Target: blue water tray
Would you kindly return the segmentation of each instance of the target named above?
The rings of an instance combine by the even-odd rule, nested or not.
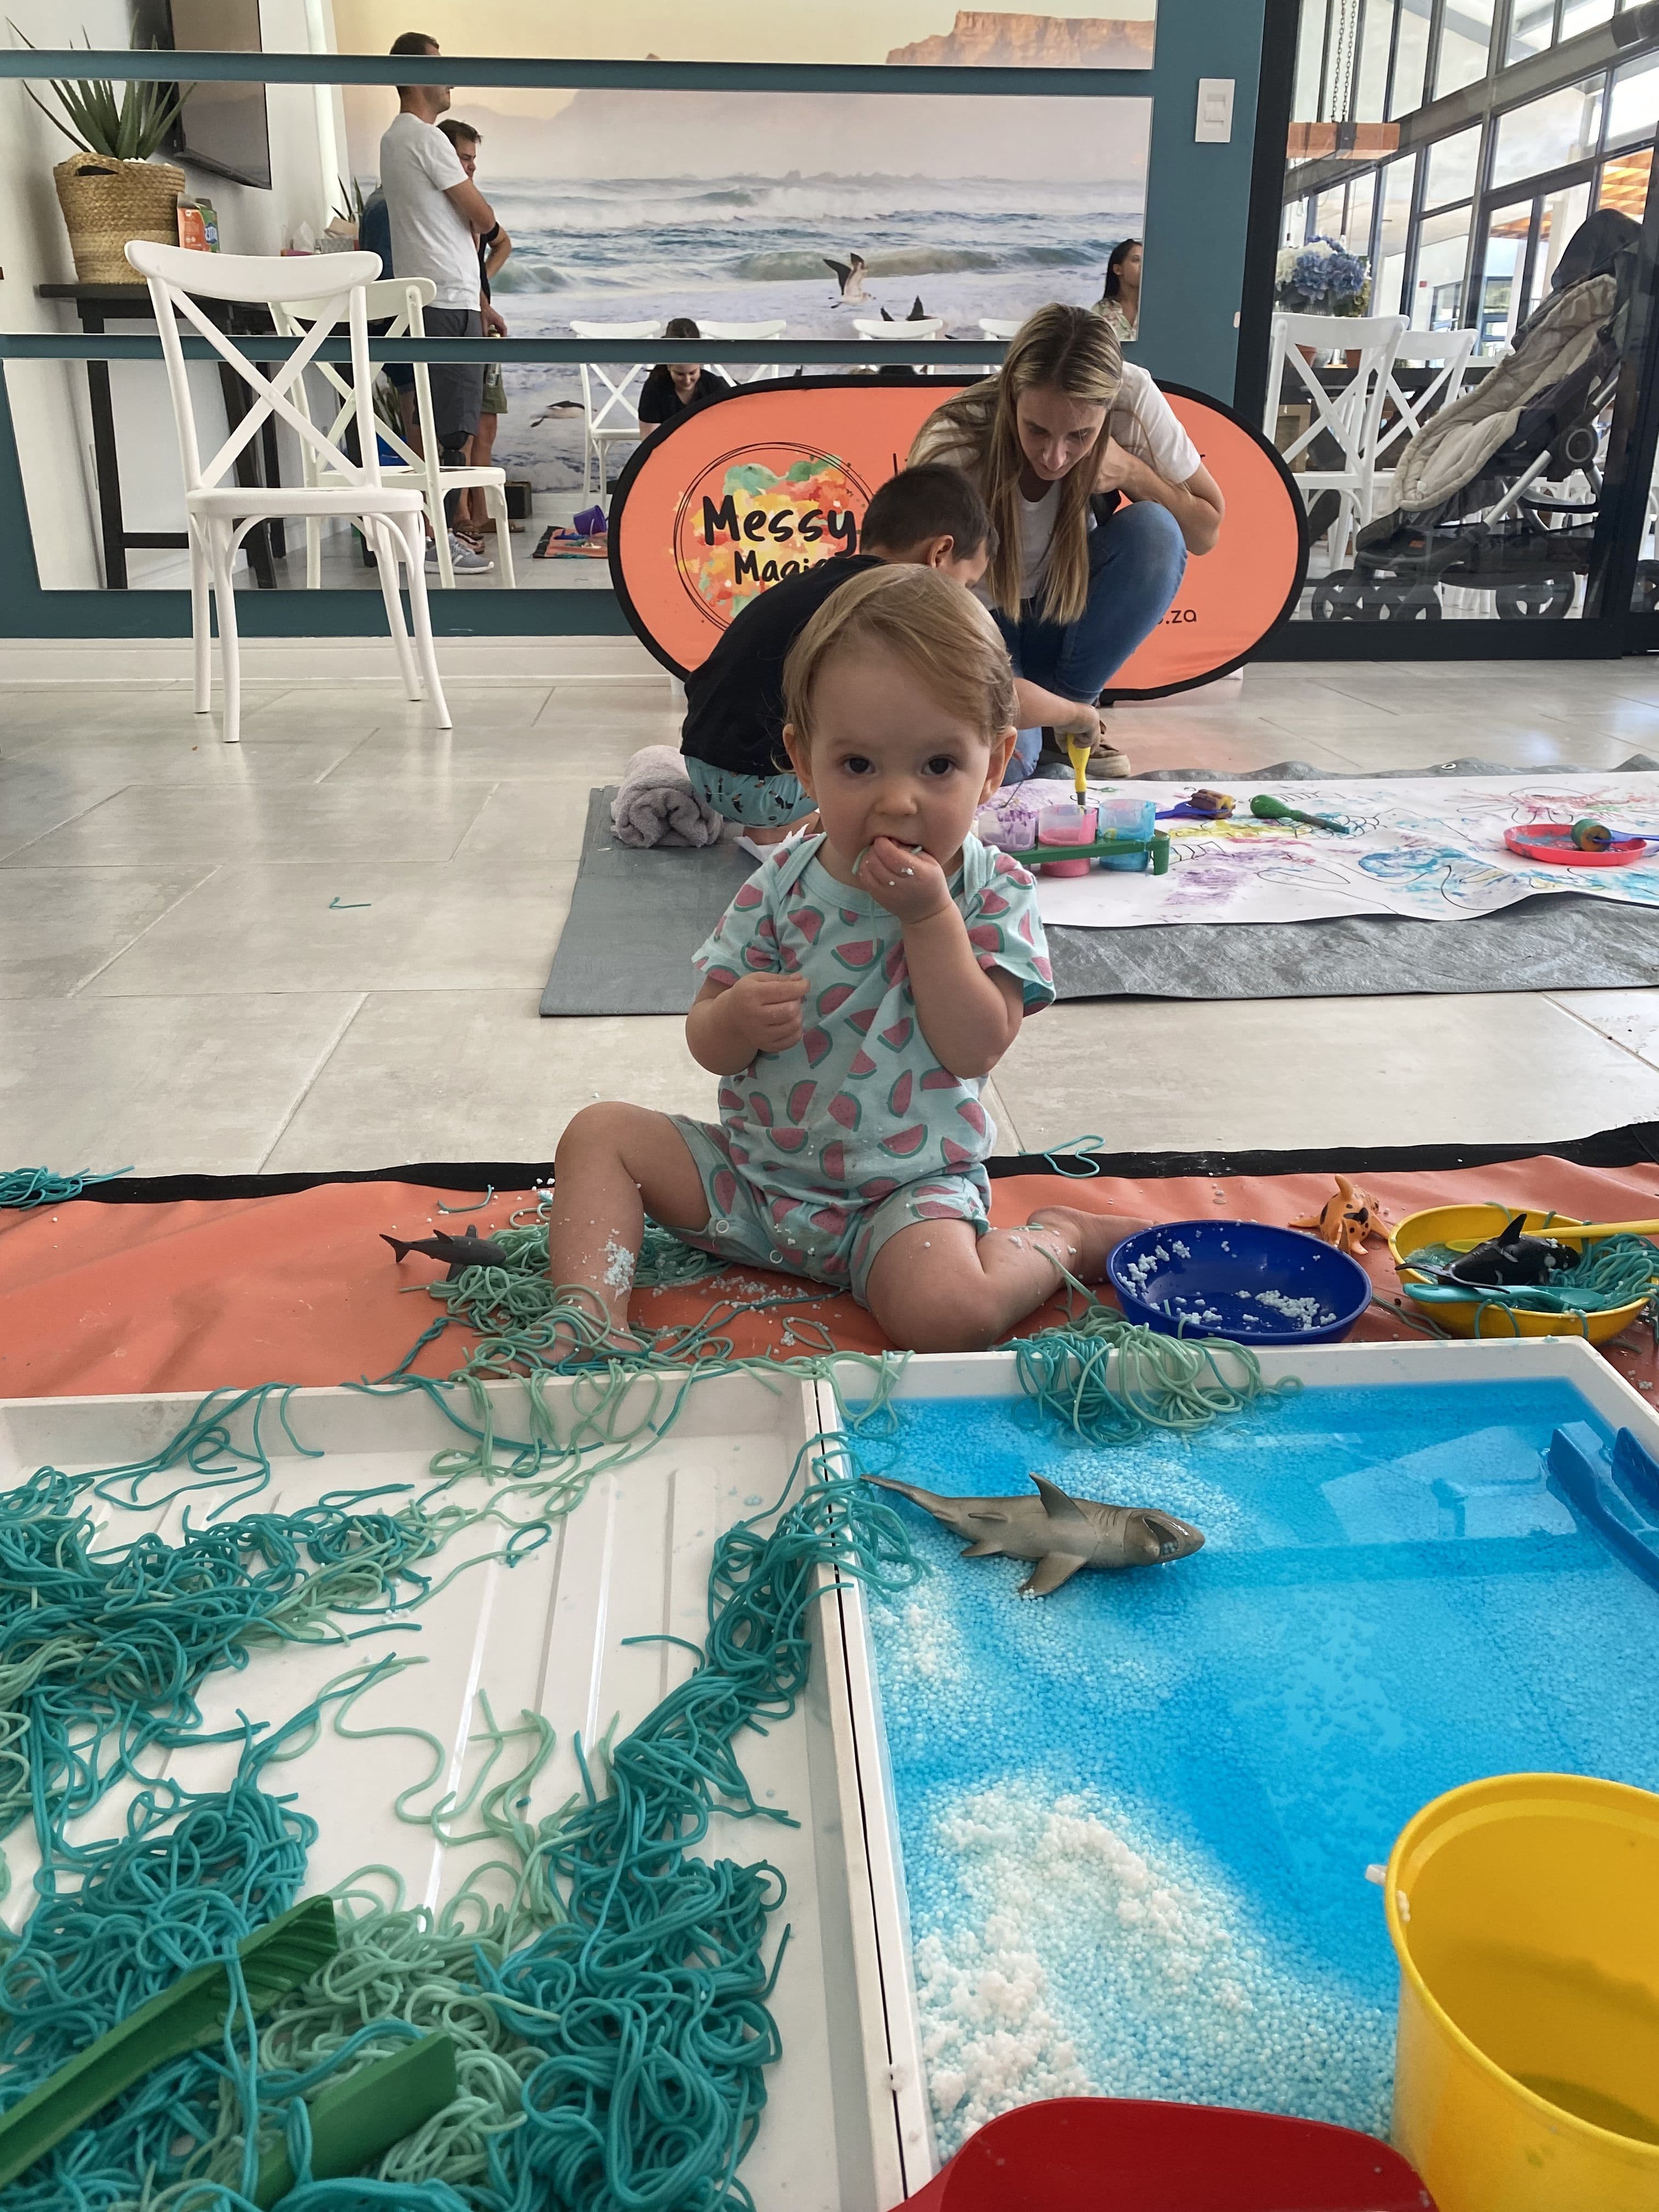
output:
[[[1659,1465],[1629,1429],[1620,1429],[1609,1451],[1600,1434],[1586,1423],[1571,1423],[1557,1428],[1547,1453],[1552,1486],[1604,1537],[1622,1559],[1650,1584],[1659,1589]]]

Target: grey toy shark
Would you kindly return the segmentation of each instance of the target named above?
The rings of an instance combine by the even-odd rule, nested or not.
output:
[[[485,1266],[505,1268],[508,1264],[507,1255],[498,1243],[478,1237],[476,1224],[469,1224],[462,1236],[441,1231],[424,1239],[402,1240],[383,1234],[382,1239],[392,1248],[396,1261],[400,1265],[411,1250],[447,1264],[446,1280],[453,1280],[468,1268]]]
[[[1111,1571],[1160,1564],[1191,1555],[1206,1541],[1200,1529],[1163,1511],[1073,1498],[1042,1477],[1033,1474],[1037,1497],[947,1497],[872,1474],[866,1480],[906,1497],[956,1534],[972,1540],[963,1557],[1009,1556],[1036,1563],[1018,1594],[1033,1598],[1049,1595],[1084,1566]]]

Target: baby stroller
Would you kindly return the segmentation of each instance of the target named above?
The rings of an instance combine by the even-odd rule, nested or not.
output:
[[[1552,278],[1552,295],[1518,331],[1512,349],[1480,383],[1434,416],[1404,449],[1394,482],[1395,509],[1358,532],[1353,568],[1337,572],[1315,586],[1311,611],[1315,620],[1439,620],[1441,582],[1493,592],[1498,618],[1565,617],[1575,603],[1577,579],[1588,570],[1601,491],[1599,420],[1612,403],[1620,372],[1640,233],[1632,220],[1609,208],[1593,214],[1571,240]],[[1589,496],[1573,496],[1576,477]]]

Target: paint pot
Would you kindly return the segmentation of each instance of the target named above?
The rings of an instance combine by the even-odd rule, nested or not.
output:
[[[975,819],[975,833],[988,845],[1010,852],[1028,850],[1036,841],[1037,809],[1025,799],[1021,790],[1000,793],[998,803],[982,807]]]
[[[1119,796],[1102,799],[1098,807],[1097,836],[1103,842],[1109,833],[1149,841],[1156,831],[1157,807],[1155,799]],[[1145,851],[1130,850],[1120,855],[1103,855],[1098,862],[1101,869],[1121,872],[1143,872],[1149,863]]]
[[[1639,1789],[1577,1775],[1521,1774],[1494,1777],[1455,1789],[1430,1803],[1405,1827],[1390,1856],[1384,1889],[1389,1929],[1401,1967],[1392,2136],[1446,2212],[1648,2212],[1659,2200],[1659,1797]]]
[[[1094,806],[1083,808],[1073,804],[1047,807],[1038,818],[1036,842],[1042,846],[1089,845],[1095,841],[1097,809]],[[1040,872],[1048,877],[1067,878],[1087,876],[1091,864],[1087,859],[1042,863]]]

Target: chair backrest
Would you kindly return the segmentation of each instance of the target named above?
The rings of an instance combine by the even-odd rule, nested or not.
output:
[[[615,437],[638,436],[640,428],[631,387],[648,373],[647,363],[611,365],[585,362],[580,364],[587,434],[600,433]],[[603,338],[654,338],[663,334],[660,319],[632,323],[571,321],[570,329],[576,337]]]
[[[363,287],[367,319],[386,322],[385,337],[424,337],[423,311],[435,297],[435,283],[430,278],[390,278],[377,279]],[[428,363],[413,363],[416,417],[422,441],[419,453],[383,418],[376,416],[376,437],[397,453],[398,465],[421,474],[436,473],[439,451],[435,440]],[[320,362],[313,365],[342,401],[325,434],[330,445],[341,449],[346,424],[356,412],[356,392],[332,362]],[[280,335],[304,336],[317,319],[313,301],[292,299],[270,304],[273,320]],[[309,421],[311,413],[303,377],[294,390],[296,404]]]
[[[1441,363],[1439,373],[1418,392],[1406,391],[1390,367],[1384,398],[1395,409],[1395,419],[1381,429],[1375,448],[1376,458],[1389,466],[1435,412],[1455,403],[1462,391],[1468,366],[1480,334],[1474,328],[1441,331],[1407,329],[1395,343],[1395,363]]]
[[[912,338],[930,341],[939,339],[946,320],[943,316],[892,321],[854,319],[854,328],[859,336],[866,339],[897,341]]]
[[[981,319],[978,325],[983,335],[993,340],[1006,343],[1012,339],[1023,325],[1016,321]]]
[[[764,342],[781,336],[787,326],[784,319],[746,322],[701,322],[698,326],[702,337],[730,341],[746,341]]]
[[[282,420],[298,437],[325,483],[331,479],[343,487],[380,483],[367,343],[366,286],[380,275],[379,256],[360,252],[312,257],[206,255],[198,252],[134,240],[124,250],[130,264],[148,283],[162,344],[187,493],[216,488],[268,420]],[[313,426],[307,411],[289,396],[335,325],[343,319],[349,327],[362,459],[356,464]],[[190,325],[248,387],[251,400],[246,416],[205,463],[200,456],[192,400],[180,337],[180,324]],[[309,331],[267,378],[197,304],[198,297],[267,308],[302,304],[314,319]]]
[[[716,340],[765,342],[781,337],[787,327],[784,318],[763,320],[701,322],[698,327],[702,337]],[[710,365],[732,385],[746,384],[768,380],[780,374],[778,363],[745,363],[736,365],[714,362]]]
[[[1310,403],[1310,426],[1280,451],[1287,465],[1292,465],[1324,431],[1334,437],[1343,453],[1345,472],[1358,477],[1372,465],[1388,382],[1396,345],[1407,327],[1404,316],[1368,319],[1279,313],[1273,317],[1264,431],[1271,443],[1275,440],[1280,408],[1289,398]],[[1334,395],[1327,391],[1316,366],[1321,356],[1339,349],[1359,356],[1346,382]]]

